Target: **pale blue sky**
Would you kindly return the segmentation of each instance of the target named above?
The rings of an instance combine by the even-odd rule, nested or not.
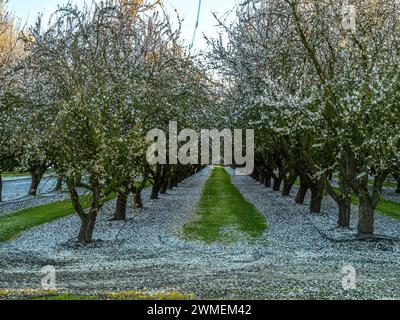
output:
[[[206,45],[202,35],[204,33],[209,36],[216,36],[215,21],[212,12],[216,12],[219,16],[230,10],[237,4],[238,0],[202,0],[202,11],[198,30],[194,47],[196,49],[205,49]],[[30,24],[35,21],[37,14],[43,12],[46,20],[49,14],[57,8],[57,5],[68,2],[68,0],[9,0],[9,9],[15,13],[16,17],[20,18],[23,24],[26,22]],[[197,14],[198,0],[163,0],[166,7],[173,12],[173,8],[177,9],[184,21],[182,29],[182,34],[185,39],[187,44],[191,44]],[[83,5],[85,1],[90,4],[91,0],[70,0],[70,2],[75,3],[79,5]]]

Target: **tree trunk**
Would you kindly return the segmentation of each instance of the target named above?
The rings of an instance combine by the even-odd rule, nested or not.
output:
[[[268,173],[265,179],[265,187],[270,188],[272,185],[272,176],[269,174]]]
[[[62,177],[59,177],[58,176],[56,185],[55,190],[57,192],[61,192],[62,190],[63,185],[63,181]]]
[[[142,189],[138,189],[135,191],[134,198],[134,207],[139,209],[143,208],[142,193]]]
[[[259,171],[255,171],[253,176],[254,180],[256,180],[258,183],[260,180],[260,176],[258,172]]]
[[[358,236],[363,238],[366,237],[372,236],[374,233],[374,209],[373,207],[371,198],[367,195],[361,195],[359,198],[360,202],[359,209],[359,217],[358,232]]]
[[[160,194],[165,194],[167,193],[168,185],[168,181],[164,181],[166,182],[162,183],[162,185],[160,189]]]
[[[297,176],[289,176],[289,178],[288,179],[284,181],[283,191],[282,192],[282,196],[289,196],[292,188],[297,179]]]
[[[340,174],[339,179],[339,184],[341,191],[342,195],[336,199],[339,208],[338,227],[341,228],[348,228],[350,227],[351,205],[351,187],[348,183],[346,179],[347,178],[342,177],[342,174]],[[346,174],[347,173],[348,173],[350,169],[349,169],[347,164]]]
[[[97,184],[93,186],[93,201],[89,212],[87,214],[81,204],[78,193],[73,183],[69,180],[66,181],[71,199],[74,208],[78,214],[81,220],[81,225],[80,230],[78,236],[78,240],[83,244],[87,244],[93,241],[93,234],[94,228],[96,221],[97,216],[103,204],[100,200],[100,188]]]
[[[96,220],[97,216],[97,213],[94,213],[91,209],[91,213],[88,214],[80,217],[81,219],[81,227],[79,232],[78,239],[82,244],[87,244],[92,242],[93,240],[93,233]],[[98,212],[97,208],[95,211]]]
[[[396,193],[400,193],[400,179],[398,179],[397,182],[397,186]]]
[[[32,196],[37,196],[38,187],[40,183],[39,175],[34,171],[31,171],[31,183],[29,191],[29,195]]]
[[[37,196],[38,188],[41,182],[43,176],[46,170],[46,166],[42,166],[38,169],[34,169],[30,170],[31,178],[31,183],[29,191],[29,195],[32,196]]]
[[[167,186],[168,190],[173,190],[174,186],[174,183],[172,178],[168,178],[168,182]]]
[[[160,183],[155,183],[152,188],[152,190],[151,194],[150,199],[154,200],[159,198],[159,194],[161,187]]]
[[[301,184],[296,197],[295,200],[296,203],[299,204],[304,204],[305,197],[308,191],[308,185],[306,184]]]
[[[2,202],[2,194],[3,184],[2,177],[2,173],[0,170],[0,202]]]
[[[339,228],[349,228],[350,226],[351,206],[351,197],[344,197],[338,201],[339,210],[338,225]]]
[[[158,189],[156,186],[153,186],[151,193],[150,198],[151,199],[153,200],[158,199],[159,190]]]
[[[122,221],[126,220],[126,214],[128,198],[128,194],[125,192],[120,192],[122,193],[118,193],[118,195],[115,213],[114,214],[113,220],[118,221]]]
[[[282,178],[280,177],[278,177],[274,179],[273,190],[274,191],[279,192],[280,190],[281,185],[282,181]]]
[[[323,198],[324,185],[319,183],[315,183],[317,184],[313,184],[310,186],[311,192],[311,196],[310,211],[314,213],[320,213],[321,211],[322,202]]]

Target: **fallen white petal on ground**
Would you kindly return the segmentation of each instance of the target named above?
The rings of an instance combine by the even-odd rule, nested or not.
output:
[[[244,241],[229,245],[218,244],[207,245],[200,242],[184,240],[180,235],[181,228],[194,218],[195,209],[201,195],[201,191],[211,172],[211,168],[207,168],[200,173],[188,179],[177,188],[157,200],[148,200],[149,190],[144,191],[145,208],[141,211],[129,210],[127,222],[110,222],[114,207],[113,201],[105,207],[96,226],[94,238],[100,240],[84,248],[74,241],[79,228],[79,218],[74,215],[30,230],[17,239],[0,245],[0,288],[36,288],[40,286],[42,266],[51,265],[56,267],[58,288],[72,291],[93,293],[99,291],[133,289],[151,292],[178,290],[185,293],[193,293],[200,298],[269,298],[280,299],[303,298],[400,298],[400,246],[397,242],[371,243],[361,242],[337,243],[324,239],[315,229],[315,225],[327,232],[332,231],[334,237],[339,234],[334,230],[336,209],[332,201],[325,201],[323,215],[309,217],[307,205],[296,205],[291,197],[284,198],[257,183],[249,177],[232,177],[233,182],[246,199],[253,203],[265,216],[269,226],[262,239],[251,243]],[[357,269],[357,291],[346,291],[342,289],[342,267],[349,264]],[[392,235],[400,235],[400,222],[379,215],[376,222],[377,232]]]

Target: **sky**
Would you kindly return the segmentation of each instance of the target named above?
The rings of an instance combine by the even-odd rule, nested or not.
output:
[[[214,37],[218,35],[215,20],[213,14],[214,11],[220,17],[237,5],[238,0],[202,0],[202,4],[199,24],[193,48],[197,51],[206,49],[207,46],[203,36],[203,33],[210,37]],[[9,0],[9,10],[14,13],[17,18],[21,19],[21,23],[29,25],[33,23],[39,13],[43,13],[46,21],[52,12],[56,10],[58,5],[67,3],[67,0]],[[173,13],[174,7],[178,10],[180,17],[184,19],[182,27],[182,35],[187,45],[191,44],[194,32],[196,22],[198,7],[198,0],[164,0],[163,2],[169,12]],[[85,1],[90,4],[91,0],[69,0],[69,1],[82,7]]]

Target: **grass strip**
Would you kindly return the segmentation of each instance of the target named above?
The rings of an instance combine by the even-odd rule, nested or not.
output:
[[[400,220],[400,204],[396,202],[388,200],[382,198],[378,204],[376,210],[379,213],[390,217],[397,220]],[[351,196],[351,201],[353,205],[358,206],[359,206],[359,201],[357,197],[353,192]],[[333,187],[333,189],[339,193],[340,193],[340,188],[338,187]],[[299,181],[296,181],[295,185],[298,186],[300,185]]]
[[[26,289],[24,290],[0,290],[0,300],[62,300],[70,301],[79,300],[132,300],[171,300],[175,301],[182,300],[194,300],[195,296],[192,294],[185,294],[177,291],[165,292],[149,293],[133,290],[117,292],[106,292],[94,295],[65,293],[50,290],[50,291]]]
[[[199,203],[196,211],[197,219],[193,221],[184,227],[183,233],[186,238],[193,240],[200,240],[209,244],[217,241],[230,242],[234,242],[246,235],[250,238],[259,238],[268,227],[263,216],[252,204],[245,200],[241,194],[231,182],[231,178],[224,168],[220,167],[215,167],[205,186]]]
[[[397,220],[400,220],[400,204],[393,201],[382,199],[381,199],[377,206],[376,210],[377,212],[390,217]],[[351,199],[352,204],[357,206],[359,205],[359,201],[355,194],[352,194]],[[339,188],[334,188],[339,192],[340,192]]]
[[[15,177],[30,177],[30,174],[28,173],[9,172],[4,172],[2,174],[1,172],[1,176],[4,178]]]

